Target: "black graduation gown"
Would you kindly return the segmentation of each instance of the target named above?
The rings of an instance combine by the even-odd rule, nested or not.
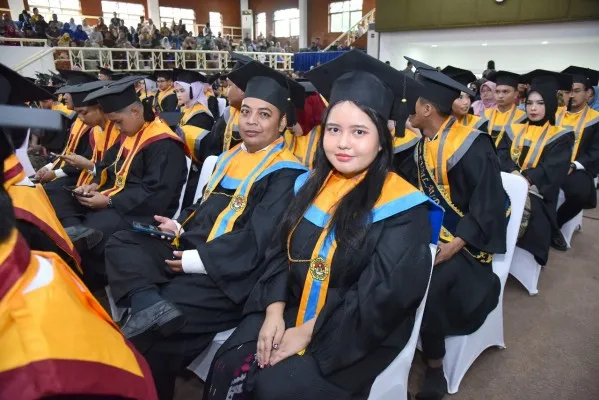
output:
[[[67,142],[70,133],[70,129],[76,117],[70,118],[63,114],[61,114],[61,117],[63,125],[63,129],[59,131],[44,130],[43,134],[40,138],[40,143],[47,151],[55,153],[60,154],[64,148]]]
[[[217,119],[208,137],[206,150],[208,154],[205,156],[215,155],[219,155],[223,152],[224,138],[225,130],[226,132],[227,121],[224,117],[228,114],[226,113]],[[234,127],[232,131],[232,136],[230,146],[231,149],[242,141],[239,131],[239,127]]]
[[[529,193],[531,204],[531,214],[527,229],[517,243],[519,247],[530,252],[539,264],[545,265],[548,259],[552,233],[559,228],[556,218],[557,201],[560,187],[563,183],[569,169],[573,143],[574,139],[572,131],[562,136],[543,148],[541,157],[536,167],[521,171],[530,184],[535,186],[542,197]],[[502,139],[498,147],[498,153],[502,171],[510,173],[514,171],[520,171],[520,167],[511,159],[510,151],[513,141],[507,133]],[[524,160],[530,150],[529,146],[524,146],[519,159]]]
[[[209,96],[207,100],[208,109],[216,120],[220,115],[218,100],[215,96]]]
[[[451,200],[464,214],[457,226],[455,235],[466,241],[471,247],[491,253],[505,253],[507,224],[506,215],[507,196],[502,185],[499,164],[494,146],[489,135],[481,133],[474,141],[457,164],[448,171]],[[421,331],[440,338],[451,335],[465,335],[475,331],[483,324],[488,314],[497,306],[500,289],[500,280],[493,272],[491,264],[482,264],[463,249],[451,259],[434,267]],[[414,158],[407,169],[417,175],[417,167]],[[412,181],[418,182],[417,176],[413,176]]]
[[[160,108],[161,108],[160,112],[173,112],[177,110],[178,106],[178,100],[176,94],[172,93],[164,97],[160,103]]]
[[[409,339],[413,327],[416,310],[425,294],[431,268],[431,257],[429,246],[431,235],[427,206],[421,205],[370,225],[360,249],[337,249],[331,265],[331,276],[326,301],[316,320],[312,339],[303,357],[314,359],[322,376],[328,381],[362,398],[366,398],[374,380],[401,351]],[[246,317],[227,342],[221,347],[215,359],[244,343],[256,341],[264,319],[264,312],[267,306],[278,301],[286,301],[284,316],[287,327],[295,326],[298,309],[310,263],[294,263],[289,267],[285,238],[275,238],[266,254],[268,268],[258,282],[245,306]],[[291,239],[291,258],[309,260],[322,229],[303,218]],[[293,376],[301,371],[274,371],[287,368],[285,362],[258,372],[257,379],[262,375],[268,380],[268,390],[286,394],[281,398],[295,399]],[[273,373],[284,378],[280,380],[267,379]],[[321,399],[315,387],[312,399]],[[223,398],[222,393],[214,399]],[[253,397],[261,398],[256,392]]]
[[[63,260],[78,274],[78,270],[76,264],[72,257],[61,249],[53,240],[33,224],[21,219],[16,219],[16,227],[27,243],[30,249],[40,251],[56,253]]]

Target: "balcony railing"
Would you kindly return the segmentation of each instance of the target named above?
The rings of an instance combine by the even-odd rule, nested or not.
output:
[[[233,63],[227,51],[210,51],[186,50],[107,48],[79,47],[54,47],[48,48],[25,60],[16,67],[17,71],[22,69],[47,55],[52,54],[56,68],[70,69],[76,66],[84,71],[98,71],[100,65],[120,72],[138,72],[177,68],[197,70],[208,72],[216,72],[228,70],[232,67]],[[293,71],[293,53],[286,53],[244,52],[244,54],[280,71]]]
[[[0,45],[19,46],[33,46],[42,47],[47,45],[47,39],[41,39],[19,38],[14,38],[0,37]]]

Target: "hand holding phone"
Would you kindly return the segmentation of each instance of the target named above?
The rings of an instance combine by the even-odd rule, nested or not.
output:
[[[132,229],[135,231],[145,233],[152,235],[160,236],[171,239],[173,239],[177,236],[168,232],[164,232],[160,230],[157,226],[136,222],[132,222]]]
[[[63,186],[63,189],[69,192],[73,195],[81,197],[85,197],[88,198],[93,197],[93,194],[89,193],[84,193],[76,190],[77,188],[77,186]]]

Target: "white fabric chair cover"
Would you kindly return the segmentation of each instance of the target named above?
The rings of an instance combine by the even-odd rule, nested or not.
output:
[[[173,217],[173,219],[175,219],[179,216],[181,211],[182,211],[182,204],[184,199],[186,188],[191,170],[191,165],[192,161],[190,157],[186,157],[187,170],[188,174],[187,173],[187,178],[182,188],[179,201],[179,205],[177,210]]]
[[[203,381],[205,382],[209,371],[210,366],[215,355],[218,350],[227,339],[229,338],[236,328],[233,328],[216,334],[212,342],[200,355],[193,360],[187,368],[199,377]]]
[[[226,99],[222,98],[217,98],[219,109],[219,117],[223,115],[226,107],[227,106]],[[215,120],[217,117],[218,116],[215,116]]]
[[[510,270],[510,274],[520,282],[527,290],[531,296],[538,294],[538,282],[542,267],[536,260],[531,253],[519,247],[516,247]]]
[[[22,145],[19,149],[16,149],[16,155],[25,172],[26,176],[30,176],[35,174],[35,170],[32,165],[27,152],[30,138],[30,128],[27,132],[26,138]]]
[[[112,318],[114,322],[120,322],[127,308],[118,307],[115,302],[110,289],[109,285],[106,285],[105,288],[107,298],[109,302],[110,311]]]
[[[369,396],[370,400],[407,400],[408,379],[418,340],[423,314],[428,292],[428,285],[427,290],[423,299],[417,310],[413,329],[409,341],[400,353],[385,370],[378,375],[372,386]],[[432,259],[434,263],[437,245],[430,245]]]
[[[479,355],[487,348],[493,346],[505,348],[503,322],[503,298],[504,288],[515,252],[518,232],[522,217],[528,188],[528,184],[524,178],[514,175],[501,172],[503,186],[511,201],[511,214],[507,229],[506,240],[506,253],[494,255],[492,265],[493,270],[500,280],[501,288],[498,305],[489,315],[481,327],[475,332],[469,335],[446,337],[446,354],[443,362],[445,375],[448,383],[448,390],[450,394],[457,393],[460,384],[467,371]]]
[[[215,167],[218,156],[208,156],[205,160],[202,166],[195,195],[194,196],[194,203],[198,201],[198,200],[203,194],[203,190],[211,176]]]

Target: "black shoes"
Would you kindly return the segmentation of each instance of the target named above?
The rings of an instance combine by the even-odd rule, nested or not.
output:
[[[427,367],[424,380],[422,384],[420,392],[416,394],[416,400],[442,400],[447,393],[447,382],[444,375],[443,367],[435,368]]]
[[[121,330],[125,337],[131,341],[139,351],[143,353],[148,350],[156,339],[169,336],[180,330],[185,324],[185,319],[183,314],[171,303],[165,300],[163,300],[143,310],[131,315],[122,326]]]
[[[567,251],[568,248],[565,239],[562,234],[561,231],[557,231],[553,236],[551,240],[551,248],[552,246],[555,250],[562,251]]]
[[[78,251],[84,251],[91,250],[101,242],[103,237],[103,232],[87,227],[83,225],[78,225],[65,228],[65,231],[71,240]]]

